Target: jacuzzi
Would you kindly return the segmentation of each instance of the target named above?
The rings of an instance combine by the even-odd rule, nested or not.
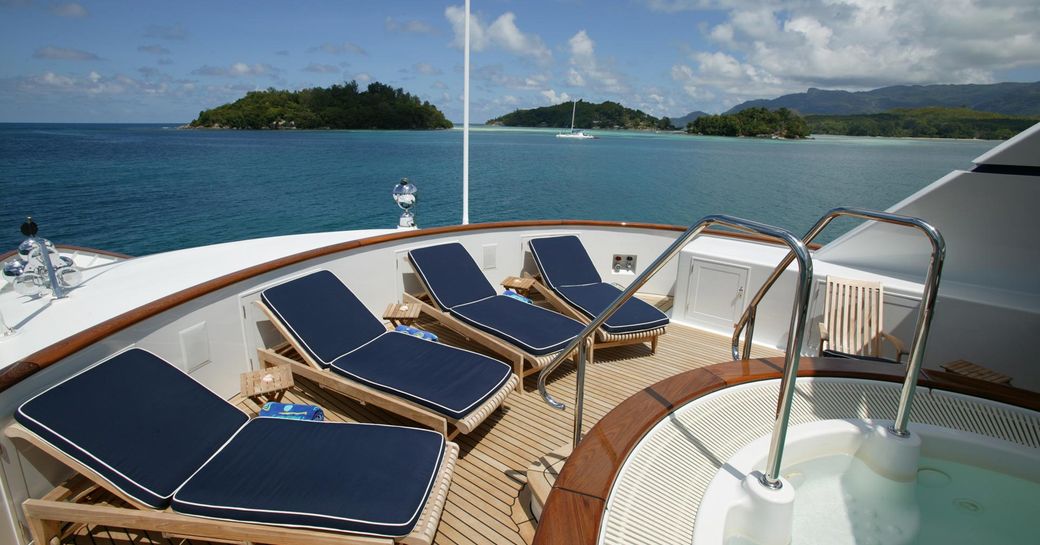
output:
[[[780,380],[768,380],[729,387],[704,395],[672,411],[645,434],[623,463],[607,499],[598,541],[606,544],[677,543],[748,545],[802,544],[1015,544],[1040,542],[1040,415],[1036,411],[947,391],[918,387],[910,419],[911,437],[893,437],[890,420],[896,411],[901,386],[897,383],[845,378],[800,377],[797,382],[781,473],[783,485],[776,491],[760,485],[759,478],[765,466]]]

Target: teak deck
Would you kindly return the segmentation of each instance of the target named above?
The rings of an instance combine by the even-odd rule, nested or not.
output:
[[[526,544],[532,542],[536,527],[528,507],[525,484],[527,468],[545,454],[570,441],[573,414],[570,404],[574,398],[575,372],[573,362],[567,362],[551,377],[547,388],[555,396],[569,404],[567,411],[556,411],[545,404],[535,389],[536,375],[525,378],[524,393],[510,395],[502,409],[490,415],[480,427],[468,434],[455,437],[461,452],[435,541],[439,544]],[[595,350],[595,363],[587,369],[584,420],[584,430],[588,429],[610,410],[638,390],[672,375],[706,365],[731,360],[728,338],[671,323],[667,335],[662,336],[656,354],[651,355],[647,345],[634,345]],[[365,406],[319,387],[305,379],[297,379],[295,386],[284,395],[283,402],[322,405],[329,420],[409,424],[401,418],[374,407]],[[94,527],[82,531],[65,542],[96,545],[112,543],[169,543],[203,545],[199,540],[167,539],[159,534]],[[443,342],[482,351],[450,331],[425,318],[416,325],[435,331]],[[231,401],[254,414],[260,408],[255,401],[239,396]],[[778,351],[755,348],[753,357],[778,356]]]

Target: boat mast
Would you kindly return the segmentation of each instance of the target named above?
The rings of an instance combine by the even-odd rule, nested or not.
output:
[[[469,126],[470,108],[469,90],[470,70],[470,0],[465,0],[464,45],[464,82],[463,159],[463,182],[462,225],[469,225]]]
[[[576,101],[572,101],[572,117],[571,130],[572,134],[574,132],[575,124],[576,105]]]

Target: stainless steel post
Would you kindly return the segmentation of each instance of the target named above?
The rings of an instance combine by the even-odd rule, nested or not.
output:
[[[893,430],[899,436],[908,435],[907,426],[918,374],[921,367],[937,295],[945,253],[944,239],[934,227],[919,218],[865,209],[841,207],[831,210],[817,221],[801,240],[808,246],[834,219],[844,216],[915,228],[923,233],[928,239],[932,248],[922,299],[908,361],[908,366]],[[768,291],[794,259],[794,253],[790,252],[777,266],[754,297],[736,325],[731,342],[731,349],[735,360],[740,353],[739,346],[741,333],[746,327],[747,331],[742,359],[748,359],[753,336],[754,324],[757,307]]]
[[[575,349],[579,349],[577,371],[574,446],[581,440],[581,418],[583,409],[585,344],[593,333],[619,308],[628,300],[654,275],[685,246],[712,225],[721,225],[741,231],[757,233],[775,238],[786,244],[799,262],[800,283],[795,300],[785,364],[785,376],[783,387],[787,402],[782,395],[778,405],[777,422],[783,421],[781,432],[785,433],[790,407],[790,398],[793,393],[793,384],[800,355],[809,292],[806,287],[812,278],[811,256],[803,243],[788,231],[761,223],[723,215],[711,215],[701,219],[679,237],[663,252],[602,312],[597,316],[540,372],[537,383],[540,394],[549,405],[562,411],[567,406],[549,394],[546,388],[546,379]],[[772,447],[770,460],[776,457],[778,465],[782,449],[782,444],[776,453]]]
[[[572,447],[576,448],[582,437],[583,419],[583,406],[584,390],[583,387],[576,390],[575,407],[575,415],[573,425]],[[587,361],[587,352],[588,342],[584,342],[578,346],[576,367],[577,365],[577,384],[584,385]]]

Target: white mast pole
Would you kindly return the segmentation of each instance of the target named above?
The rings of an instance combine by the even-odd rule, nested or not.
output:
[[[464,45],[464,82],[463,159],[463,193],[462,216],[462,225],[469,225],[469,138],[470,100],[469,96],[470,64],[470,0],[465,0]]]

